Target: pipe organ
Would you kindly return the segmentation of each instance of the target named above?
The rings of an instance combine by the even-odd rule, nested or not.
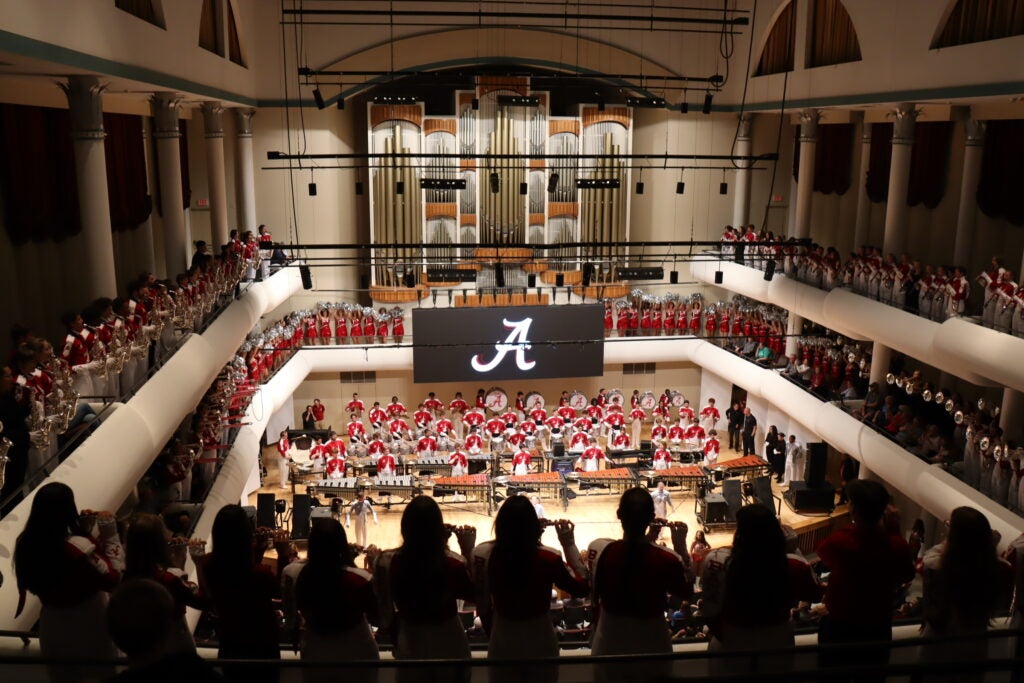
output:
[[[370,150],[379,155],[371,166],[371,240],[374,244],[371,295],[378,299],[379,290],[425,286],[424,268],[460,264],[478,270],[477,288],[523,287],[527,273],[539,274],[544,284],[553,284],[560,273],[565,284],[579,285],[584,264],[588,264],[589,281],[598,285],[614,284],[614,269],[629,257],[623,250],[608,248],[606,243],[629,240],[630,164],[613,158],[579,159],[579,154],[629,155],[632,141],[632,111],[624,107],[581,105],[575,116],[551,116],[549,93],[530,90],[529,78],[480,76],[473,91],[455,91],[455,114],[448,116],[427,115],[421,105],[368,104]],[[615,179],[619,188],[576,188],[579,179]],[[465,189],[446,187],[420,188],[420,180],[465,181]],[[537,105],[507,104],[502,96],[536,96]],[[387,156],[395,151],[417,155],[421,152],[452,156],[396,159]],[[532,248],[584,242],[586,247]],[[476,249],[480,243],[499,245],[498,249]],[[504,278],[493,277],[497,269],[503,269]]]

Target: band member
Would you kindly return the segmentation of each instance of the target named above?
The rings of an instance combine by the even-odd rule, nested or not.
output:
[[[432,413],[435,417],[440,416],[444,408],[444,404],[436,397],[435,392],[429,392],[427,398],[423,403],[424,408]]]
[[[717,438],[717,431],[713,429],[708,432],[709,438],[705,441],[703,449],[704,455],[704,463],[705,467],[711,467],[716,466],[720,452],[720,444]]]
[[[451,476],[463,476],[468,474],[468,460],[466,454],[457,448],[449,457],[449,463],[451,466]]]
[[[484,411],[480,408],[474,407],[464,414],[463,421],[470,429],[470,431],[477,430],[482,427],[486,420]]]
[[[334,431],[330,431],[325,445],[328,451],[337,450],[344,456],[346,452],[346,446],[344,441]]]
[[[376,463],[378,477],[392,477],[396,476],[396,461],[394,456],[385,449],[381,453]],[[383,442],[379,442],[382,448],[384,448]]]
[[[667,439],[668,431],[666,427],[663,423],[660,415],[654,416],[654,423],[651,430],[651,440]]]
[[[562,418],[564,424],[568,424],[577,417],[574,409],[568,403],[559,406],[555,414]]]
[[[315,423],[316,429],[320,430],[324,429],[325,410],[325,406],[321,403],[320,399],[316,398],[312,406],[312,411]]]
[[[553,415],[545,421],[546,430],[548,441],[548,450],[553,450],[554,443],[562,443],[564,438],[563,429],[564,431],[564,422],[560,416]]]
[[[345,523],[346,527],[350,526],[351,518],[355,516],[355,538],[356,544],[365,547],[367,544],[367,517],[372,516],[374,525],[378,525],[378,519],[371,503],[367,500],[363,491],[359,491],[355,501],[348,506],[346,510],[346,519]]]
[[[418,406],[413,416],[414,423],[418,431],[422,433],[422,432],[430,427],[430,425],[433,420],[433,414],[426,408],[425,404],[421,403]]]
[[[346,461],[337,448],[332,448],[329,453],[325,466],[326,477],[330,479],[339,479],[345,477]]]
[[[640,449],[641,439],[642,422],[646,419],[646,413],[638,404],[631,409],[629,416],[631,423],[631,434],[630,447],[635,450]]]
[[[546,411],[543,406],[538,405],[530,410],[529,417],[538,427],[544,423],[548,416]]]
[[[417,452],[420,457],[431,457],[437,449],[437,442],[433,435],[432,431],[428,429],[422,438],[420,438],[417,444]]]
[[[484,389],[480,388],[477,392],[477,394],[475,398],[474,407],[481,410],[483,412],[486,408],[486,395]]]
[[[475,426],[465,440],[465,447],[467,452],[471,454],[479,454],[482,452],[483,440],[478,430]]]
[[[365,428],[362,422],[354,417],[353,417],[346,426],[346,432],[349,438],[351,444],[361,443],[365,442],[366,436]]]
[[[454,431],[454,426],[451,420],[442,414],[441,418],[435,423],[435,432],[436,430],[440,443],[440,438],[444,437],[448,439],[453,439],[457,437]]]
[[[629,448],[630,444],[630,437],[623,431],[619,431],[614,433],[612,437],[609,440],[609,448],[613,450],[620,451]]]
[[[449,403],[448,408],[450,412],[455,429],[455,434],[456,438],[461,440],[463,437],[463,417],[466,413],[469,407],[467,402],[463,398],[461,392],[456,392],[454,399]]]
[[[703,444],[705,437],[705,431],[696,418],[692,420],[691,425],[685,430],[684,439],[689,450],[698,451],[702,450]]]
[[[664,441],[659,441],[657,445],[658,446],[653,455],[653,466],[654,470],[661,470],[668,469],[672,464],[672,454],[665,446]]]
[[[514,408],[517,422],[521,421],[525,415],[525,401],[524,392],[518,391],[514,403]]]
[[[315,468],[323,470],[324,462],[327,458],[328,452],[321,438],[317,437],[314,439],[309,452],[309,457]]]
[[[605,461],[605,454],[603,450],[597,446],[596,439],[591,438],[589,447],[582,452],[580,459],[583,472],[594,472],[600,469],[601,461]]]
[[[381,437],[380,433],[375,432],[367,445],[367,452],[370,457],[375,460],[387,451],[386,445]]]
[[[291,461],[291,444],[289,440],[287,430],[283,430],[280,434],[277,444],[277,451],[279,455],[278,463],[280,478],[280,488],[284,489],[288,488],[289,472],[289,465]]]
[[[379,402],[375,401],[369,412],[368,416],[371,426],[375,429],[380,429],[385,426],[385,425],[388,420],[388,415],[386,411],[381,408]]]
[[[673,424],[668,430],[666,435],[669,443],[677,447],[681,445],[684,439],[687,430],[682,427],[678,424]]]
[[[487,421],[485,428],[486,433],[490,434],[491,448],[492,452],[498,450],[503,446],[505,423],[503,420],[496,416]]]
[[[392,440],[403,440],[410,431],[410,428],[407,422],[403,419],[399,417],[395,417],[388,422],[388,429]]]
[[[574,453],[582,453],[590,443],[591,437],[587,431],[579,431],[574,433],[569,442],[568,451]]]
[[[689,425],[694,416],[694,412],[690,404],[689,400],[684,400],[683,405],[678,410],[679,424],[684,426],[684,427]]]
[[[391,401],[386,408],[387,416],[391,418],[407,414],[407,408],[399,401],[397,396],[392,396]]]
[[[512,462],[513,471],[513,475],[519,476],[528,474],[530,469],[532,458],[530,452],[524,449],[521,449],[514,454]]]
[[[719,411],[716,406],[714,398],[709,398],[706,406],[700,411],[700,418],[701,426],[707,431],[716,428],[721,416]]]
[[[346,412],[347,412],[357,419],[361,419],[364,408],[364,404],[359,398],[359,393],[352,393],[352,400],[346,405]],[[375,403],[375,407],[379,407],[379,403]]]

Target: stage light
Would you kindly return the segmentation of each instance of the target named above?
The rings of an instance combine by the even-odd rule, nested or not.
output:
[[[519,183],[519,194],[524,196],[528,194],[528,183],[524,182]]]
[[[310,182],[308,185],[308,196],[317,196],[317,187],[315,182]]]
[[[396,195],[404,195],[405,185],[404,181],[396,181],[395,191]]]
[[[319,88],[315,88],[312,92],[314,100],[318,109],[323,110],[326,106],[325,101]]]
[[[600,112],[604,112],[606,106],[604,101],[603,100],[599,100],[597,104],[597,110]]]
[[[300,275],[303,287],[303,289],[308,290],[312,289],[313,285],[312,283],[311,274],[309,266],[305,265],[300,265]]]
[[[721,182],[719,187],[719,191],[720,195],[726,195],[728,192],[728,183],[726,182]]]
[[[689,110],[689,105],[687,101],[683,100],[680,104],[680,113],[683,114],[687,114]]]
[[[639,195],[643,195],[644,193],[644,182],[640,181],[636,183],[636,194]]]
[[[551,173],[548,180],[547,189],[548,193],[554,193],[557,188],[559,180],[559,173]]]
[[[490,190],[493,193],[498,193],[500,190],[500,178],[498,172],[491,172],[489,176],[489,180]]]
[[[722,284],[724,280],[724,275],[723,271],[717,270],[714,274],[714,284]]]
[[[713,99],[713,95],[710,91],[706,91],[702,109],[702,114],[710,114],[712,106]]]
[[[344,98],[339,95],[339,99],[336,102],[336,106],[338,110],[344,110],[345,108],[345,102]]]
[[[679,180],[676,185],[676,195],[683,195],[685,192],[685,182]]]
[[[669,278],[670,284],[678,284],[679,279],[679,275],[678,271],[674,270],[670,271]]]

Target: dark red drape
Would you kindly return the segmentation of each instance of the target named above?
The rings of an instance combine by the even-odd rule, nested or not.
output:
[[[60,241],[81,231],[73,145],[70,135],[70,118],[68,110],[0,104],[0,191],[4,199],[4,224],[12,243],[17,245],[29,242]]]
[[[852,159],[854,132],[854,124],[819,125],[815,156],[815,173],[813,191],[828,194],[844,195],[852,185]],[[800,126],[796,125],[793,171],[794,179],[799,180],[799,142]]]
[[[191,199],[191,191],[188,159],[187,120],[179,120],[180,135],[179,140],[179,151],[183,197],[183,209],[189,209]],[[162,198],[162,192],[159,171],[154,176],[155,197],[154,204],[158,215],[163,215]],[[155,144],[153,146],[155,168],[159,169],[159,145]]]
[[[112,231],[134,230],[150,216],[151,202],[147,189],[147,173],[144,146],[142,119],[139,115],[104,114],[104,127],[106,131],[105,149],[108,189]]]
[[[953,126],[952,122],[918,122],[915,127],[915,136],[911,162],[907,201],[908,206],[915,206],[922,203],[929,208],[934,208],[941,202],[945,193]],[[874,123],[872,127],[870,160],[867,181],[867,193],[872,202],[887,201],[891,160],[893,123]]]
[[[1021,194],[1024,187],[1024,120],[992,120],[987,125],[981,176],[977,192],[978,205],[985,215],[995,218],[1004,218],[1014,225],[1024,225],[1024,204],[1021,200]]]
[[[792,0],[781,12],[774,23],[766,40],[754,76],[761,76],[792,71],[794,67],[795,42],[797,22],[796,0]]]

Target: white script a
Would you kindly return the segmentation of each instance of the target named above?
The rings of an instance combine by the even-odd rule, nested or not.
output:
[[[479,354],[472,358],[471,365],[474,370],[482,373],[489,372],[499,365],[508,353],[515,352],[515,360],[519,370],[528,371],[536,365],[536,361],[526,359],[525,352],[532,348],[528,338],[529,329],[533,318],[526,318],[521,321],[515,322],[503,319],[504,328],[511,330],[509,336],[502,342],[495,344],[496,355],[491,361],[485,364]]]

